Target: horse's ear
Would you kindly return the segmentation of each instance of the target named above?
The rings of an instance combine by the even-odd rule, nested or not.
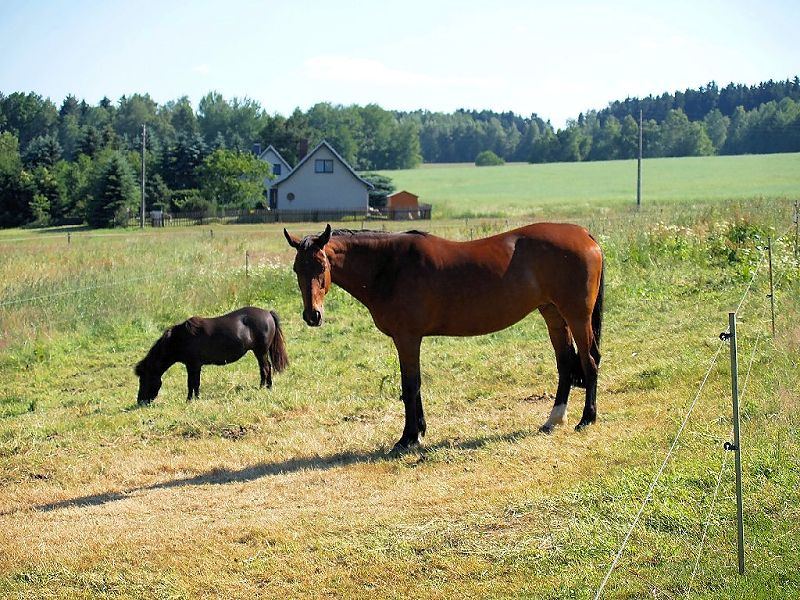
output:
[[[290,246],[296,249],[300,246],[300,240],[293,236],[284,228],[283,232],[285,237],[287,241]]]
[[[325,246],[329,242],[331,234],[331,225],[327,224],[325,231],[316,238],[315,243],[321,248]]]

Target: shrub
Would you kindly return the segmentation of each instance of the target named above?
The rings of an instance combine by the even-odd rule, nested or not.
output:
[[[500,157],[490,150],[486,150],[479,153],[476,158],[475,163],[476,166],[497,166],[505,164],[504,159]]]

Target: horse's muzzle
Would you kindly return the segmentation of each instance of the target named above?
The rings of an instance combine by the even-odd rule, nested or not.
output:
[[[309,311],[303,311],[303,318],[307,325],[314,327],[320,326],[322,323],[322,313],[316,309]]]

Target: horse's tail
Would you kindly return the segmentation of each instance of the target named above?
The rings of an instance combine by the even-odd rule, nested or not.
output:
[[[599,351],[601,338],[603,311],[604,295],[604,265],[605,261],[603,256],[603,262],[601,266],[601,270],[598,293],[592,313],[592,328],[593,334],[592,353],[596,363],[599,367],[601,356]]]
[[[277,372],[283,371],[288,365],[289,361],[283,334],[280,324],[280,320],[278,314],[273,310],[269,311],[275,323],[275,332],[268,349],[269,356],[273,369]]]

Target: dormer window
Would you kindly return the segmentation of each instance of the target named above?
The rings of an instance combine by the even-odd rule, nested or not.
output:
[[[273,175],[277,176],[281,176],[281,171],[282,165],[279,163],[274,163],[272,166],[272,171]]]
[[[315,159],[315,173],[333,173],[333,159]]]

